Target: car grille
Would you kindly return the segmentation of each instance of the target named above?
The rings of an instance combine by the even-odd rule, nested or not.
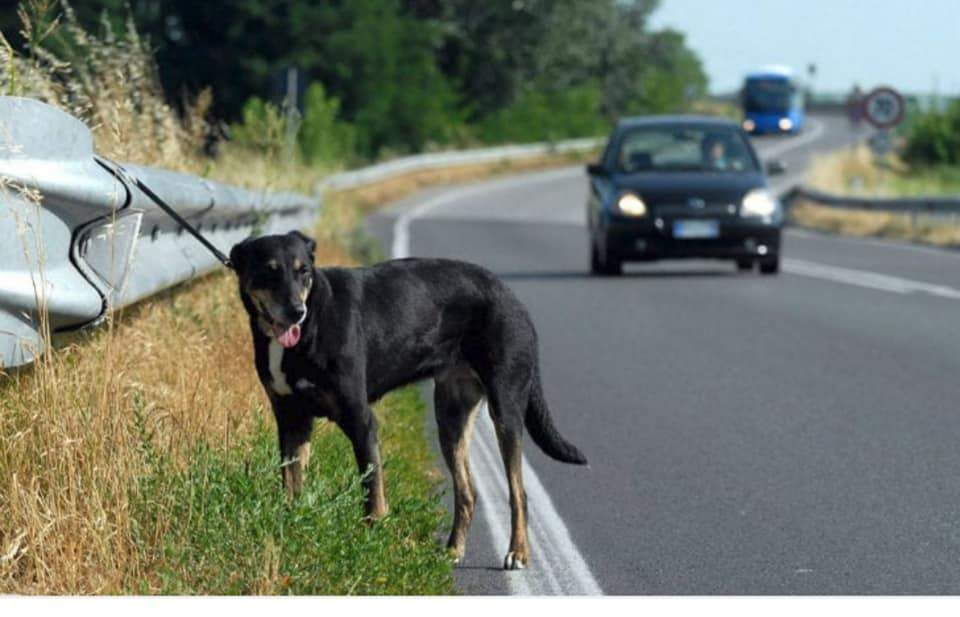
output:
[[[687,204],[671,203],[653,204],[652,209],[657,216],[668,218],[677,218],[681,217],[692,218],[706,217],[713,218],[734,217],[737,213],[737,206],[731,202],[710,202],[701,207],[693,207]]]

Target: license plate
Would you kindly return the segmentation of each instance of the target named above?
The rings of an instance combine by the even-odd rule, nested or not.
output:
[[[673,222],[673,237],[681,239],[691,239],[714,238],[719,237],[719,225],[717,221],[713,220],[678,220]]]

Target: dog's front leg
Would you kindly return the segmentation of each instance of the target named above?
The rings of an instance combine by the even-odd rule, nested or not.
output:
[[[341,412],[336,419],[337,423],[351,441],[358,468],[363,477],[362,483],[366,491],[365,513],[372,520],[376,520],[386,515],[388,508],[385,496],[382,463],[379,450],[378,431],[378,424],[375,416],[366,403],[353,402],[341,404]]]
[[[274,412],[277,423],[281,462],[282,480],[287,492],[288,498],[292,500],[301,492],[306,473],[306,469],[310,456],[310,438],[312,430],[313,417],[295,409],[283,398],[277,398],[273,403]]]

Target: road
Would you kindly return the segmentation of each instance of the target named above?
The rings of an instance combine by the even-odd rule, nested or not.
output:
[[[536,480],[531,497],[533,563],[528,571],[504,573],[498,569],[506,548],[506,490],[489,435],[479,434],[470,457],[480,479],[480,506],[457,582],[465,593],[763,594],[960,593],[960,412],[960,329],[953,327],[960,305],[960,255],[898,243],[824,236],[792,229],[785,236],[783,271],[779,277],[738,274],[729,262],[691,261],[629,266],[623,278],[588,277],[584,209],[587,182],[580,169],[561,169],[460,188],[434,189],[404,201],[367,221],[369,230],[396,251],[394,231],[403,220],[405,250],[413,255],[454,257],[481,263],[503,277],[529,309],[540,334],[543,381],[557,426],[591,459],[589,469],[553,463],[527,442],[527,481]],[[812,153],[842,147],[851,138],[841,120],[825,117],[804,138],[756,140],[761,156],[786,159],[795,180]]]

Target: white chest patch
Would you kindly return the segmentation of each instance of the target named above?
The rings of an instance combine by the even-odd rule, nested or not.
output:
[[[301,378],[296,382],[295,386],[297,390],[304,390],[313,388],[314,384],[305,379]]]
[[[291,395],[292,391],[281,368],[284,348],[275,341],[270,341],[268,349],[268,364],[271,377],[271,386],[274,392],[279,395]]]

